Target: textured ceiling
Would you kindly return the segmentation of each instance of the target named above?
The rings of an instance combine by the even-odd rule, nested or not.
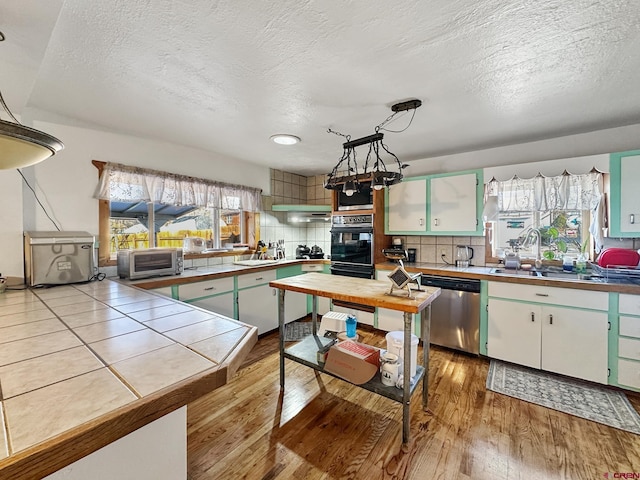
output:
[[[509,2],[503,0],[363,1],[334,2],[283,0],[269,2],[193,0],[0,0],[0,29],[8,39],[0,45],[0,85],[11,109],[27,118],[64,122],[172,142],[303,174],[327,173],[340,157],[343,139],[327,132],[328,127],[356,138],[370,134],[391,112],[391,104],[414,97],[423,100],[411,126],[403,133],[385,133],[386,145],[404,161],[640,123],[640,9],[637,0],[529,0]],[[302,137],[302,143],[294,147],[275,146],[268,137],[282,131]],[[387,126],[399,130],[407,126],[411,114],[405,114]]]

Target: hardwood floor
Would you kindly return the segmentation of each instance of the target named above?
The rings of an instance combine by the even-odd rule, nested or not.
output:
[[[188,467],[190,480],[228,479],[321,479],[338,478],[361,479],[527,479],[588,479],[615,478],[614,473],[640,473],[640,436],[618,430],[486,390],[485,385],[489,360],[435,347],[431,350],[429,413],[422,412],[419,393],[414,396],[411,408],[411,440],[407,447],[401,447],[402,409],[400,404],[287,360],[285,365],[287,377],[284,393],[280,391],[277,334],[272,334],[260,340],[232,383],[188,405]],[[385,346],[382,332],[358,328],[364,343]],[[640,411],[640,395],[627,394],[635,409]]]

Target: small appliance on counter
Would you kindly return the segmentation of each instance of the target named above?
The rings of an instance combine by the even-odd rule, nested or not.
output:
[[[512,252],[509,252],[505,253],[504,261],[504,265],[506,269],[519,269],[520,267],[520,259],[519,254]]]
[[[185,237],[183,240],[183,253],[203,253],[206,249],[206,240],[200,237]]]
[[[125,250],[119,250],[117,253],[117,273],[120,278],[133,280],[157,276],[176,275],[180,275],[183,271],[183,252],[181,248],[151,248],[149,249]]]
[[[473,257],[473,248],[465,245],[456,245],[456,256],[455,263],[456,267],[465,268],[469,267],[471,265],[470,261]]]
[[[311,253],[311,249],[305,245],[299,245],[296,249],[296,259],[301,259],[310,258]]]
[[[314,245],[311,249],[309,255],[311,259],[322,259],[324,258],[324,254],[322,250],[318,245]]]
[[[31,231],[24,234],[25,270],[25,281],[28,286],[63,285],[90,281],[94,272],[94,238],[90,233],[83,231]]]

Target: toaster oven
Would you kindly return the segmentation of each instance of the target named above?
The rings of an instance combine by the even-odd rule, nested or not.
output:
[[[152,277],[156,276],[179,275],[183,272],[183,250],[180,248],[149,248],[151,249],[119,250],[117,253],[117,273],[120,278],[125,279],[127,278],[132,280]]]

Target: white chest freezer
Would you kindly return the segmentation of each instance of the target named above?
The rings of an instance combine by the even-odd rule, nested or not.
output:
[[[94,237],[86,231],[33,231],[24,233],[25,267],[25,283],[30,286],[45,285],[58,285],[76,283],[89,281],[93,275],[94,267]]]

